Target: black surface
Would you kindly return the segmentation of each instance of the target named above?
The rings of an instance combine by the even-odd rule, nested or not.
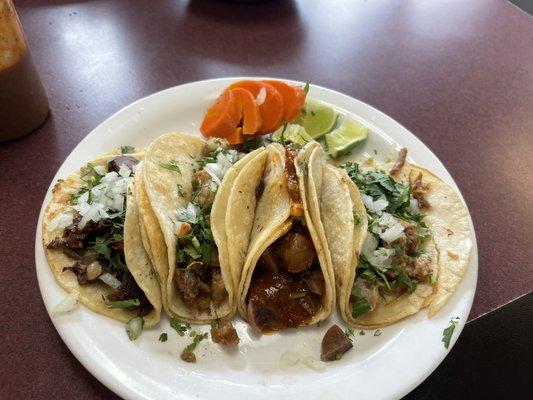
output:
[[[531,15],[533,15],[533,0],[510,0],[511,2],[520,8],[524,11]]]
[[[467,324],[450,354],[430,377],[404,399],[408,400],[425,399],[533,399],[533,387],[532,383],[533,373],[533,343],[532,339],[533,327],[533,292],[517,300]]]

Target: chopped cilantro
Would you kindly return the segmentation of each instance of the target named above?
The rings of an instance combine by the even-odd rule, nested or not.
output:
[[[181,170],[179,166],[176,161],[172,160],[171,161],[165,162],[160,162],[159,165],[163,168],[179,173],[181,176]]]
[[[128,308],[140,306],[140,302],[138,298],[133,299],[116,301],[111,301],[105,300],[104,303],[106,304],[107,308],[114,309],[126,309]]]
[[[345,333],[348,338],[350,338],[351,341],[354,341],[351,339],[355,337],[355,333],[353,329],[349,328],[346,328]]]
[[[190,324],[184,324],[179,320],[175,318],[171,318],[170,321],[170,326],[177,332],[179,336],[184,336],[186,331],[190,328]]]
[[[454,332],[455,328],[458,323],[460,318],[459,317],[455,317],[450,320],[450,326],[444,329],[443,333],[442,342],[443,342],[446,349],[448,349],[450,344],[451,338]]]
[[[121,146],[121,153],[124,154],[131,154],[135,152],[135,148],[134,146],[126,145],[125,146]]]
[[[352,317],[355,318],[368,312],[371,308],[370,304],[368,302],[365,298],[362,298],[352,302]]]
[[[303,92],[307,95],[308,92],[310,87],[310,82],[306,82],[306,83],[303,90],[305,91]]]
[[[382,333],[382,331],[378,329],[374,332],[374,336],[380,336]]]
[[[361,330],[360,330],[359,334],[360,336],[364,336],[366,334],[365,331]]]
[[[202,334],[198,334],[194,337],[193,342],[186,346],[186,349],[191,352],[195,350],[198,344],[203,340],[207,338],[208,334],[206,333]]]
[[[335,360],[339,360],[343,357],[344,353],[340,352],[337,352],[335,355]]]
[[[359,213],[358,212],[354,210],[353,212],[354,222],[355,220],[355,225],[359,225],[361,221],[361,217]]]
[[[168,336],[166,332],[164,332],[160,334],[159,339],[160,342],[166,342],[168,340]]]

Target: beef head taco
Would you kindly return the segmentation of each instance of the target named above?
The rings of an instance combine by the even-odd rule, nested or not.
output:
[[[56,280],[68,293],[77,293],[79,302],[96,312],[124,322],[139,315],[143,317],[145,326],[153,326],[159,321],[161,309],[161,290],[149,258],[142,245],[138,217],[138,205],[133,194],[133,179],[137,163],[143,158],[143,152],[125,155],[117,151],[100,157],[66,179],[58,182],[53,190],[52,200],[46,209],[43,222],[43,242],[47,259]]]
[[[264,173],[258,182],[256,207],[248,252],[238,289],[238,308],[243,317],[260,332],[270,332],[292,327],[304,326],[322,321],[330,315],[335,299],[331,261],[309,212],[306,188],[308,184],[307,165],[309,155],[318,144],[314,142],[299,150],[291,145],[272,144],[267,147],[268,156],[265,160]]]
[[[265,150],[261,149],[242,157],[234,150],[227,149],[221,141],[207,142],[196,136],[180,133],[171,133],[159,137],[148,148],[143,165],[143,186],[149,202],[141,207],[141,214],[151,215],[156,218],[158,226],[155,230],[158,238],[147,232],[150,250],[156,269],[164,280],[163,301],[169,314],[190,323],[208,323],[214,320],[230,318],[236,311],[234,279],[238,279],[246,253],[253,218],[254,204],[241,202],[237,208],[228,206],[229,197],[235,192],[244,196],[250,193],[250,188],[246,186],[246,182],[235,185],[240,173]],[[226,226],[235,222],[234,212],[239,213],[237,224],[226,231]],[[149,211],[142,210],[149,205]]]

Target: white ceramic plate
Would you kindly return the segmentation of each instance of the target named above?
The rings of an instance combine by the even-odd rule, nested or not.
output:
[[[377,333],[373,329],[364,335],[355,334],[354,349],[337,362],[329,363],[323,371],[315,371],[303,365],[280,369],[280,354],[289,349],[319,358],[321,338],[331,323],[341,323],[336,312],[319,327],[303,328],[261,337],[254,334],[238,317],[235,325],[242,341],[238,352],[228,352],[207,340],[197,348],[197,364],[187,364],[179,359],[180,352],[191,339],[179,337],[169,326],[166,316],[157,327],[143,332],[138,340],[131,342],[126,336],[124,325],[80,307],[70,314],[51,319],[57,330],[73,354],[92,374],[113,391],[127,399],[218,399],[222,398],[243,399],[269,398],[284,399],[338,399],[345,398],[378,399],[400,398],[416,387],[435,369],[448,353],[441,341],[443,329],[447,327],[451,317],[460,316],[460,321],[450,344],[456,341],[468,317],[476,287],[478,259],[475,237],[471,237],[474,244],[470,265],[456,293],[441,311],[432,319],[428,318],[425,311],[386,328]],[[49,313],[66,294],[55,281],[46,261],[42,247],[41,221],[45,206],[49,201],[52,187],[58,178],[63,178],[97,156],[121,145],[145,146],[158,136],[169,131],[198,132],[198,126],[206,108],[234,78],[203,81],[170,88],[133,103],[108,119],[90,133],[72,152],[58,171],[43,202],[36,235],[36,269],[43,299]],[[394,155],[396,145],[408,148],[411,160],[433,171],[457,190],[455,183],[440,161],[422,142],[401,125],[379,111],[360,101],[326,88],[312,86],[308,96],[322,100],[364,122],[372,130],[369,139],[357,152],[377,153],[376,159]],[[168,332],[168,341],[164,343],[157,341],[161,332]],[[199,327],[200,331],[207,331],[209,327]]]

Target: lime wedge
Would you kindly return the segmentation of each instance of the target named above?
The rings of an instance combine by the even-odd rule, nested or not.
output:
[[[346,117],[340,126],[331,132],[325,135],[325,141],[328,153],[331,157],[336,158],[347,153],[358,144],[365,140],[368,136],[368,128],[356,121],[348,117]]]
[[[300,115],[294,122],[304,127],[309,135],[314,139],[320,138],[322,136],[326,133],[332,130],[337,120],[338,112],[319,101],[314,99],[307,99]]]
[[[272,134],[272,141],[284,144],[284,143],[289,142],[297,144],[301,146],[305,145],[308,142],[313,140],[306,131],[306,129],[302,126],[294,124],[289,124],[281,127]]]

